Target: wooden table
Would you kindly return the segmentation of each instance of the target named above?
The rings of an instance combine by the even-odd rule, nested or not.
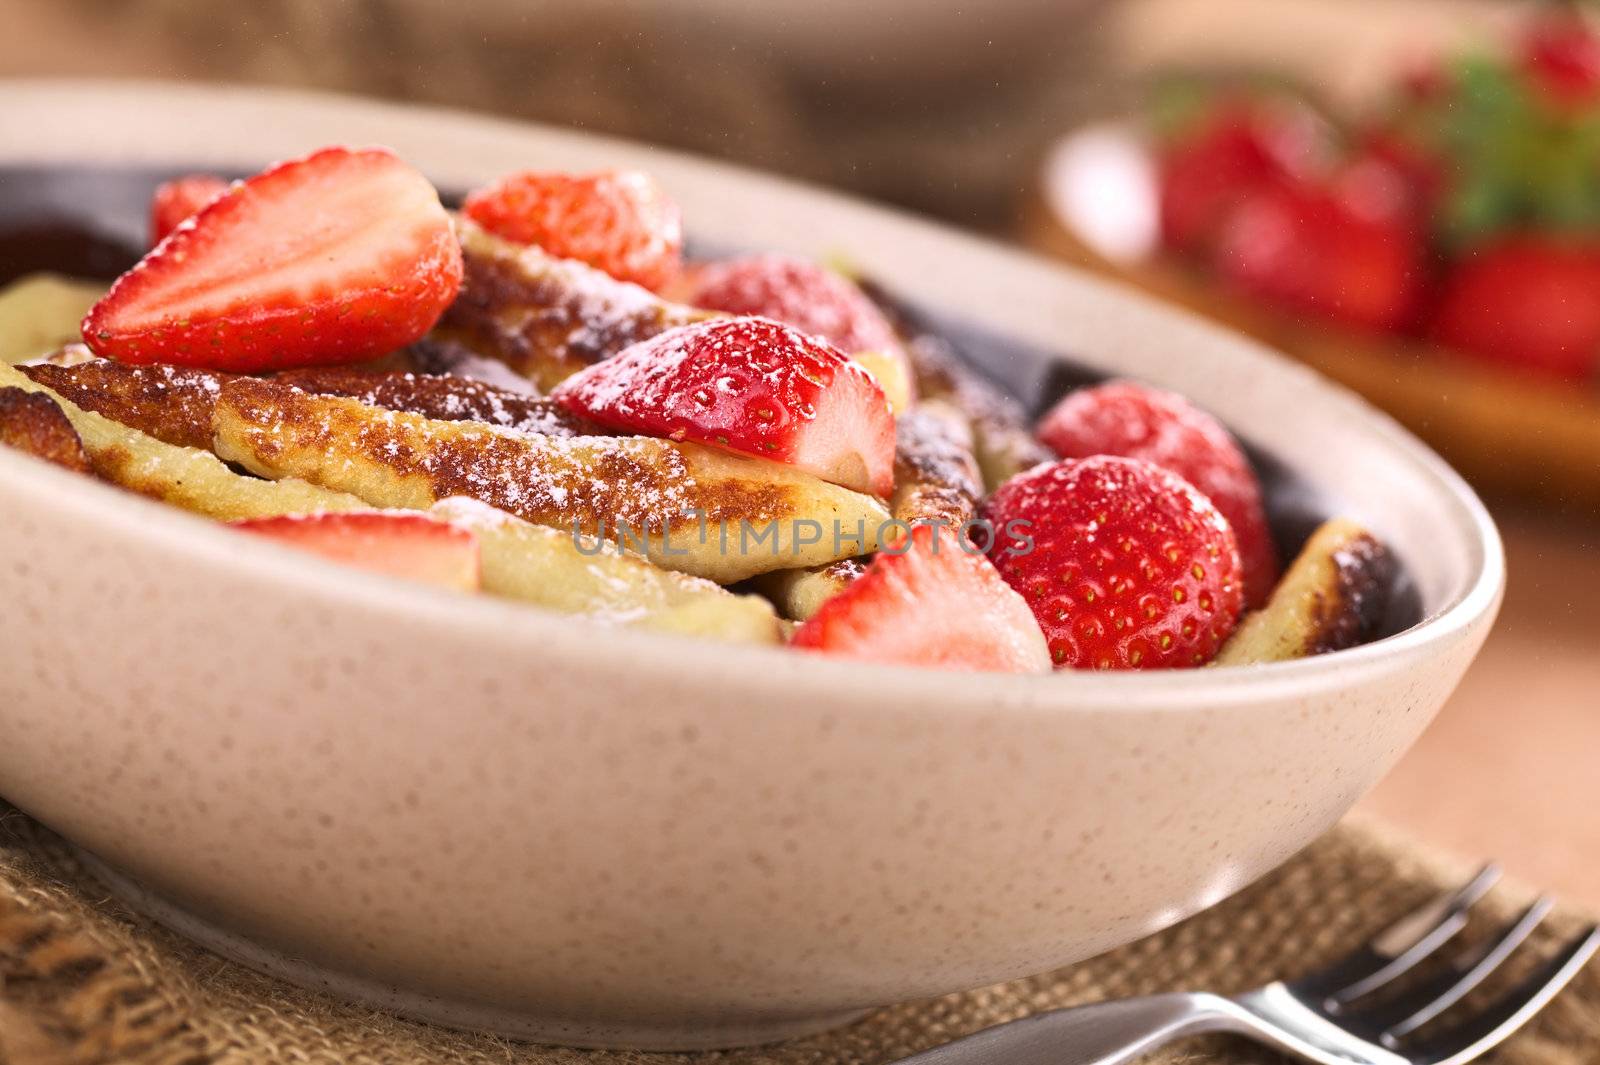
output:
[[[1507,597],[1498,623],[1461,686],[1423,738],[1362,806],[1425,839],[1470,858],[1495,857],[1515,876],[1600,911],[1600,521],[1588,523],[1547,517],[1501,506],[1495,513],[1506,541],[1509,574]]]

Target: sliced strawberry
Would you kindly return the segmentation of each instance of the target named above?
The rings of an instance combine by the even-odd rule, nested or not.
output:
[[[1508,236],[1483,246],[1459,260],[1446,279],[1430,332],[1434,339],[1467,353],[1510,368],[1578,380],[1600,373],[1600,242],[1532,234]]]
[[[949,670],[1040,673],[1051,670],[1049,651],[1027,603],[1003,581],[993,566],[948,526],[914,526],[910,541],[877,555],[865,573],[828,601],[792,635],[792,646],[857,660]]]
[[[682,241],[681,215],[677,206],[648,175],[634,171],[608,171],[584,175],[529,172],[516,173],[466,196],[462,211],[480,226],[506,239],[536,245],[555,256],[580,260],[623,280],[657,290],[675,278],[681,261]]]
[[[228,190],[228,182],[212,174],[192,174],[163,183],[157,189],[152,198],[150,224],[152,246],[160,242],[167,234]]]
[[[751,317],[713,320],[679,327],[645,340],[564,380],[550,395],[569,410],[602,425],[626,432],[688,440],[791,465],[854,490],[889,496],[894,486],[895,425],[885,394],[872,375],[826,342],[771,320]]]
[[[1071,393],[1042,418],[1037,429],[1038,438],[1062,458],[1085,458],[1100,454],[1143,459],[1177,473],[1206,495],[1232,526],[1241,556],[1246,602],[1255,607],[1265,602],[1278,578],[1277,552],[1267,522],[1260,485],[1244,453],[1220,422],[1179,395],[1122,380]]]
[[[1009,480],[986,501],[982,515],[995,531],[989,556],[1005,580],[1026,599],[1046,636],[1054,663],[1063,668],[1143,669],[1199,666],[1212,658],[1236,625],[1241,607],[1240,564],[1232,529],[1209,500],[1177,474],[1140,459],[1101,456],[1042,464]]]
[[[467,592],[480,588],[480,545],[475,532],[419,514],[395,511],[350,511],[244,520],[232,523],[233,528],[275,540],[285,546],[315,554],[327,560],[394,577],[407,579]]]
[[[166,363],[228,371],[252,372],[359,361],[379,356],[418,339],[431,327],[458,291],[463,271],[460,250],[449,219],[427,179],[384,149],[328,148],[300,160],[280,164],[236,186],[206,206],[121,277],[83,321],[83,339],[97,355],[137,363]]]

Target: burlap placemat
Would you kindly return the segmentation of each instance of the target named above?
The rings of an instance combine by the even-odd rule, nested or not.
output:
[[[966,993],[881,1010],[840,1031],[768,1047],[714,1053],[665,1055],[549,1048],[433,1028],[339,1002],[244,970],[182,940],[112,902],[56,836],[15,810],[0,803],[0,1065],[72,1065],[106,1062],[152,1065],[277,1062],[377,1065],[425,1063],[524,1063],[528,1065],[863,1065],[886,1062],[981,1028],[1043,1009],[1104,998],[1184,988],[1232,991],[1300,972],[1330,958],[1462,874],[1461,868],[1427,856],[1368,822],[1346,823],[1273,876],[1236,897],[1164,933],[1070,969]],[[1558,1001],[1492,1060],[1520,1065],[1589,1065],[1600,1061],[1600,969],[1599,965],[1587,969]],[[1282,1060],[1238,1040],[1216,1039],[1189,1044],[1148,1059],[1160,1063],[1264,1063]],[[1496,892],[1485,917],[1507,917],[1525,897],[1515,890]],[[1581,924],[1581,915],[1565,911],[1552,920],[1552,938]]]

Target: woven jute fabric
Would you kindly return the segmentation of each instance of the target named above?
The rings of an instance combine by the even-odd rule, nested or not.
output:
[[[0,1065],[201,1065],[267,1062],[362,1065],[519,1063],[523,1065],[851,1065],[887,1062],[967,1033],[1041,1010],[1113,997],[1180,989],[1237,990],[1306,970],[1338,954],[1444,886],[1458,881],[1465,869],[1426,855],[1377,825],[1347,822],[1268,879],[1187,922],[1103,957],[1053,973],[936,999],[882,1009],[841,1030],[767,1047],[697,1054],[660,1054],[551,1048],[435,1028],[342,1002],[253,973],[189,943],[115,903],[60,839],[18,811],[0,804]],[[1600,1062],[1600,965],[1582,973],[1566,993],[1491,1060],[1518,1065],[1593,1065]],[[1277,1062],[1282,1059],[1242,1041],[1218,1038],[1192,1042],[1148,1058],[1162,1065]],[[1524,898],[1514,889],[1498,893],[1485,908],[1485,926],[1512,914]],[[1544,946],[1581,926],[1583,914],[1557,911]]]

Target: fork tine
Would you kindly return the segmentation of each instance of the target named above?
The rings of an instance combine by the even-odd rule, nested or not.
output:
[[[1534,973],[1479,1014],[1421,1044],[1408,1047],[1406,1053],[1411,1060],[1429,1065],[1462,1065],[1477,1058],[1509,1037],[1549,1003],[1600,949],[1600,925],[1593,925],[1573,939]]]
[[[1370,1010],[1359,1010],[1354,1017],[1361,1025],[1382,1031],[1382,1041],[1389,1046],[1435,1018],[1459,1001],[1498,968],[1526,940],[1553,908],[1553,900],[1545,896],[1539,898],[1500,934],[1452,964],[1443,972],[1397,998]]]
[[[1456,890],[1438,896],[1391,924],[1355,952],[1295,983],[1295,989],[1309,997],[1325,999],[1324,1008],[1330,1013],[1339,1013],[1346,1004],[1382,986],[1416,965],[1453,937],[1466,925],[1468,912],[1500,879],[1501,871],[1493,862],[1482,867],[1469,881]]]

